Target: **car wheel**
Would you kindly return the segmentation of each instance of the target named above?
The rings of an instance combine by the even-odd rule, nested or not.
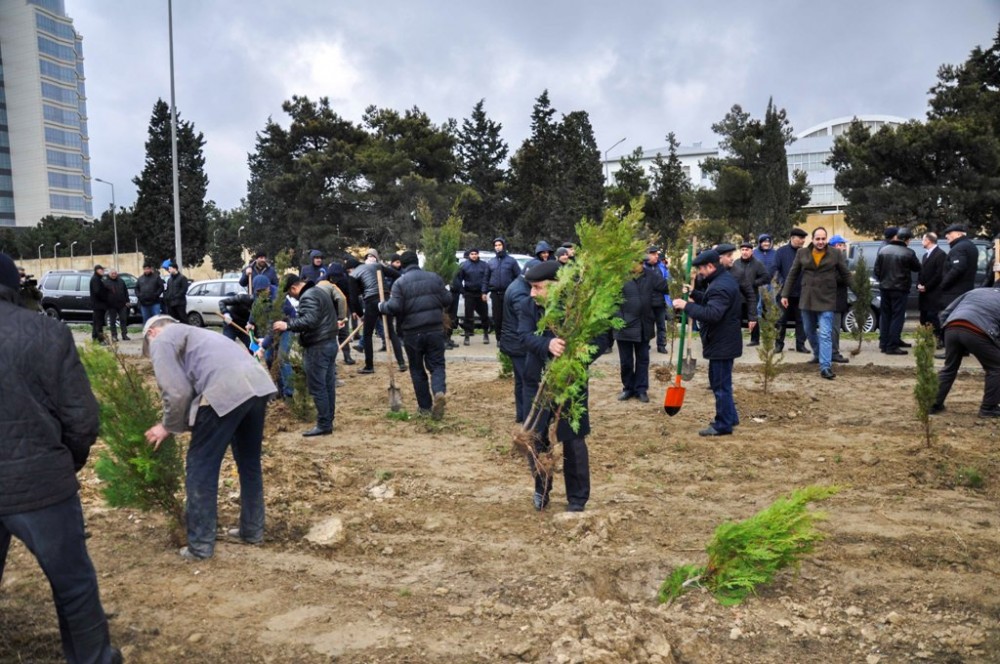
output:
[[[205,323],[203,318],[201,314],[197,312],[188,312],[188,324],[193,326],[200,327],[204,327]]]
[[[49,306],[44,308],[44,312],[46,316],[59,320],[60,316],[59,311],[55,307]]]
[[[848,311],[843,318],[843,331],[853,335],[857,330],[857,321],[854,311]],[[877,327],[877,320],[873,312],[869,312],[863,329],[865,333],[873,332]]]

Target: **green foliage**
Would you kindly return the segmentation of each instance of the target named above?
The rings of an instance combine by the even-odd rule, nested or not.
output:
[[[101,452],[95,467],[98,476],[104,483],[100,491],[111,506],[136,508],[145,511],[159,511],[171,517],[177,526],[183,523],[183,505],[178,496],[183,483],[183,463],[177,442],[172,436],[165,440],[156,452],[145,440],[145,431],[159,422],[158,399],[153,389],[144,383],[135,366],[125,363],[120,355],[93,344],[81,348],[80,356],[100,406],[100,435],[106,446]]]
[[[455,211],[459,205],[457,200],[452,212],[443,225],[434,225],[430,209],[425,201],[419,201],[417,208],[417,215],[423,226],[422,239],[422,246],[425,257],[424,269],[439,275],[449,285],[459,269],[456,253],[459,249],[462,234],[463,220]]]
[[[142,173],[132,180],[138,189],[134,211],[136,216],[142,223],[144,253],[156,261],[175,255],[173,184],[173,166],[171,151],[170,108],[161,98],[154,105],[148,132],[145,163]],[[203,153],[205,142],[203,134],[195,132],[193,123],[181,120],[178,112],[177,137],[181,230],[184,264],[197,266],[202,263],[208,247],[207,219],[205,201],[208,181]]]
[[[979,491],[985,487],[985,479],[982,472],[977,468],[973,466],[966,466],[958,469],[956,473],[956,480],[958,485]]]
[[[621,158],[619,168],[613,175],[614,185],[608,186],[606,195],[608,207],[617,208],[626,208],[635,199],[647,194],[650,189],[650,181],[641,163],[643,153],[642,146],[634,148],[632,153]]]
[[[206,212],[208,228],[208,253],[214,269],[221,273],[228,272],[238,272],[244,267],[243,254],[243,247],[239,245],[242,237],[238,229],[246,224],[247,218],[245,205],[231,211],[220,210],[212,200],[206,204]]]
[[[513,364],[511,358],[500,350],[497,350],[497,358],[499,365],[498,374],[498,378],[503,379],[511,379],[513,376]]]
[[[768,394],[770,384],[775,380],[782,370],[782,355],[776,352],[775,347],[778,337],[778,323],[781,317],[781,311],[774,298],[774,293],[780,292],[780,288],[776,281],[772,281],[770,290],[764,287],[759,287],[759,293],[764,303],[763,311],[758,320],[760,345],[756,349],[760,361],[759,370],[763,383],[763,393]]]
[[[934,355],[936,347],[936,338],[933,331],[933,327],[929,325],[919,325],[916,331],[913,353],[916,364],[916,382],[913,393],[916,404],[916,415],[923,428],[926,446],[930,446],[933,439],[930,410],[936,400],[939,384],[938,375],[934,365]]]
[[[456,149],[459,166],[458,179],[474,192],[475,196],[463,198],[459,209],[471,243],[486,244],[496,236],[499,229],[506,229],[509,216],[509,201],[505,198],[508,187],[508,175],[505,169],[509,148],[500,133],[503,125],[489,119],[484,108],[484,100],[480,100],[473,109],[471,117],[464,120],[457,136]]]
[[[292,350],[287,359],[292,367],[292,381],[293,393],[289,405],[292,415],[302,422],[309,422],[315,420],[316,414],[315,405],[309,392],[301,350],[297,342],[293,342]]]
[[[550,331],[567,343],[564,353],[547,364],[532,411],[536,413],[539,405],[553,407],[577,431],[584,408],[582,396],[587,385],[589,368],[597,349],[591,342],[623,322],[615,317],[620,301],[623,284],[633,277],[633,271],[644,255],[645,244],[638,235],[642,218],[642,199],[633,202],[630,211],[621,217],[614,211],[605,212],[603,223],[597,223],[584,219],[575,227],[580,240],[575,259],[559,270],[557,280],[550,283],[538,329]],[[530,430],[534,417],[529,415],[524,429]]]
[[[858,343],[857,348],[851,351],[852,355],[859,355],[864,339],[864,330],[865,322],[872,311],[871,305],[872,291],[870,272],[863,253],[859,253],[851,281],[851,289],[856,297],[855,302],[850,306],[856,322],[856,328],[852,333]]]
[[[744,521],[723,523],[716,530],[706,549],[710,560],[706,566],[685,565],[674,570],[661,586],[658,595],[659,602],[664,603],[674,600],[695,585],[704,587],[714,594],[721,604],[728,606],[739,604],[755,592],[759,585],[770,582],[780,570],[790,566],[796,569],[802,558],[813,551],[816,543],[825,537],[815,527],[815,523],[826,516],[820,512],[810,512],[807,508],[808,503],[824,500],[837,493],[841,488],[834,486],[809,486],[792,492],[789,496],[777,499],[771,505]]]
[[[386,418],[392,421],[406,422],[411,419],[409,412],[405,410],[395,411],[391,411],[386,412]]]
[[[685,173],[677,151],[679,144],[673,132],[666,135],[668,151],[666,156],[659,154],[655,157],[651,168],[652,186],[645,209],[647,226],[653,234],[659,237],[662,243],[677,237],[684,222],[685,210],[691,205],[692,189],[690,179]]]

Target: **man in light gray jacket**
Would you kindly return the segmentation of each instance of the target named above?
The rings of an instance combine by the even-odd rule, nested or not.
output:
[[[261,455],[264,422],[267,400],[278,391],[266,370],[241,346],[214,332],[185,325],[167,315],[151,317],[144,326],[144,351],[150,356],[162,397],[163,420],[146,431],[146,439],[156,449],[168,436],[191,429],[192,435],[186,459],[187,525],[188,545],[180,550],[180,556],[190,560],[209,558],[214,554],[217,523],[217,493],[220,467],[227,448],[231,446],[239,474],[241,511],[239,529],[228,532],[253,545],[263,541],[264,509]]]

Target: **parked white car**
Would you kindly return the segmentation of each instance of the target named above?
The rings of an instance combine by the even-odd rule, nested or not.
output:
[[[198,281],[190,285],[187,294],[187,314],[189,324],[201,327],[208,325],[223,325],[222,317],[219,311],[219,300],[246,291],[240,286],[238,278],[228,279],[223,278]]]

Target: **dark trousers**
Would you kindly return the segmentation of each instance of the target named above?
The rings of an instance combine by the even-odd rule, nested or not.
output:
[[[944,328],[945,351],[946,359],[943,367],[939,373],[939,387],[936,403],[943,405],[955,380],[965,354],[971,354],[979,361],[985,371],[985,381],[984,392],[981,407],[992,408],[1000,403],[1000,348],[990,339],[971,330],[952,325]]]
[[[1,580],[12,535],[20,539],[38,561],[50,584],[56,608],[64,656],[69,663],[104,664],[111,661],[112,654],[107,620],[101,604],[96,573],[86,548],[82,510],[79,495],[75,494],[61,502],[33,511],[0,516],[0,576]]]
[[[107,316],[107,309],[101,308],[100,309],[94,308],[92,314],[92,339],[97,340],[103,338],[105,325]]]
[[[760,325],[764,323],[764,311],[765,307],[772,306],[772,302],[770,297],[766,297],[760,293],[768,294],[772,291],[769,285],[758,288],[758,295],[756,304],[758,325],[751,330],[750,337],[751,343],[759,344],[760,340]]]
[[[652,308],[655,325],[656,345],[658,351],[666,348],[666,329],[667,311],[666,307]]]
[[[940,319],[940,311],[934,310],[927,310],[921,309],[919,313],[919,321],[921,325],[931,325],[939,345],[943,343],[943,332]]]
[[[404,339],[404,343],[409,364],[409,371],[419,409],[430,409],[433,403],[432,393],[446,393],[445,346],[445,340],[443,330],[434,332],[408,333]]]
[[[709,383],[715,397],[716,411],[715,419],[710,425],[718,431],[724,433],[732,432],[734,426],[738,425],[739,420],[734,401],[732,381],[733,359],[726,360],[709,360]]]
[[[348,318],[349,323],[338,330],[337,341],[338,339],[338,345],[343,344],[343,356],[346,361],[351,359],[351,343],[342,343],[345,341],[353,330],[350,317]],[[353,321],[356,326],[356,321]]]
[[[879,324],[880,328],[879,345],[881,351],[899,349],[901,345],[901,335],[905,319],[905,312],[908,292],[900,290],[881,290],[881,298],[880,317]]]
[[[531,404],[526,400],[524,392],[524,381],[526,358],[522,355],[520,356],[510,356],[513,367],[515,405],[515,423],[522,423],[528,414]]]
[[[463,328],[466,336],[470,336],[474,333],[475,323],[475,315],[479,316],[484,333],[489,334],[488,304],[482,300],[482,294],[478,292],[465,291],[464,295],[465,309],[465,316]]]
[[[261,462],[262,441],[267,397],[252,397],[224,416],[220,416],[209,406],[202,406],[198,410],[186,459],[187,529],[189,550],[198,556],[207,557],[213,555],[216,537],[219,473],[226,450],[231,447],[240,480],[240,536],[247,541],[259,542],[263,539],[264,523],[264,501]]]
[[[336,391],[336,366],[337,342],[335,338],[304,348],[303,358],[308,390],[314,401],[317,412],[317,427],[324,430],[328,430],[332,428],[335,415]]]
[[[452,291],[452,301],[449,307],[448,314],[449,312],[450,323],[449,334],[459,328],[459,301],[460,299],[458,291]]]
[[[224,325],[222,331],[224,336],[232,340],[242,343],[245,347],[249,348],[250,344],[250,339],[248,335],[238,330],[233,325]],[[245,327],[244,323],[243,327]]]
[[[788,297],[788,308],[782,308],[782,314],[777,324],[777,331],[776,346],[783,347],[786,335],[786,326],[789,321],[795,320],[795,337],[796,349],[803,347],[806,340],[806,336],[801,316],[799,312],[799,297]],[[779,301],[777,306],[781,306]]]
[[[563,469],[568,506],[572,509],[582,510],[588,501],[590,494],[589,454],[585,437],[579,437],[558,441],[563,444]],[[535,493],[545,497],[546,504],[552,488],[552,475],[544,476],[532,468],[534,477]],[[537,453],[541,454],[549,451],[550,445],[547,440],[538,440],[535,445]]]
[[[365,299],[365,310],[363,320],[364,327],[362,332],[365,361],[365,368],[374,368],[374,349],[372,343],[377,324],[381,317],[378,308],[378,296]],[[403,363],[404,357],[398,336],[390,329],[389,334],[393,351],[398,363]],[[393,320],[390,316],[390,328]]]
[[[122,337],[127,337],[128,333],[128,319],[129,311],[127,306],[121,309],[116,309],[112,308],[107,311],[108,325],[112,338],[117,340],[118,336],[118,328],[121,328]]]
[[[618,339],[617,343],[620,362],[620,373],[623,390],[632,395],[646,394],[648,390],[649,348],[649,341],[638,342],[626,341]]]
[[[503,305],[505,290],[491,291],[490,296],[492,307],[492,316],[493,332],[496,340],[499,344],[500,335],[502,330],[503,320]]]
[[[170,304],[166,305],[166,314],[185,324],[188,322],[186,308],[186,301],[178,304]]]

